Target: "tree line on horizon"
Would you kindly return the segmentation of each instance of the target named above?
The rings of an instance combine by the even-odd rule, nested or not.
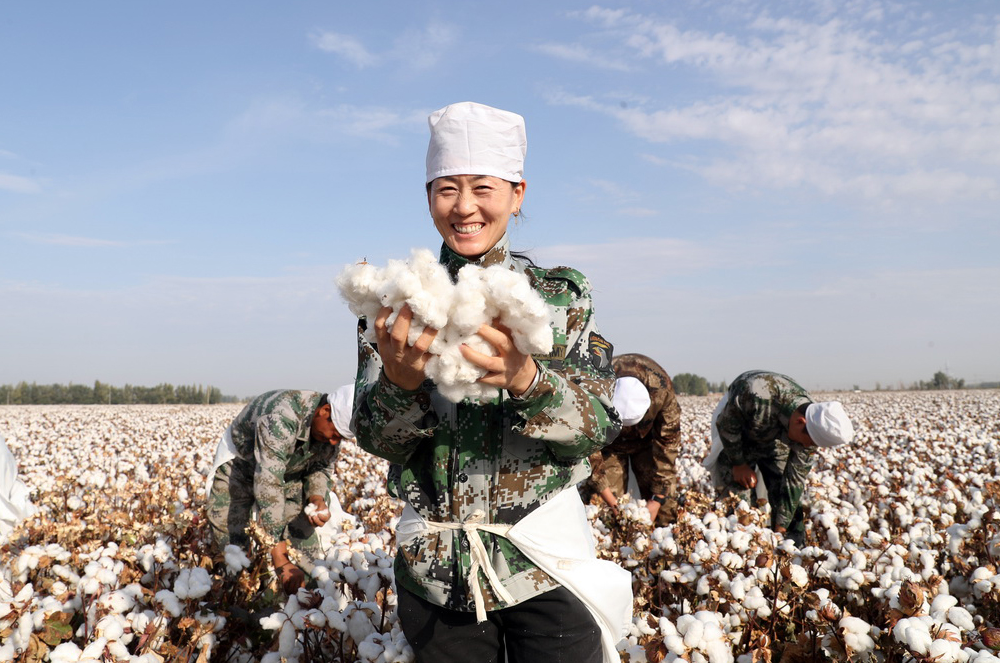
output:
[[[56,384],[40,385],[23,381],[13,385],[0,385],[0,404],[17,405],[84,404],[209,404],[239,402],[238,397],[223,395],[219,387],[196,385],[173,385],[165,383],[151,387],[127,385],[119,387],[96,381],[92,387],[84,384]]]

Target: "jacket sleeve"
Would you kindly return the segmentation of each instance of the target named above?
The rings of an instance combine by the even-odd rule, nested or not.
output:
[[[510,400],[522,421],[514,423],[514,429],[525,436],[542,440],[557,459],[567,461],[582,459],[613,441],[621,429],[621,420],[612,403],[615,375],[611,364],[612,346],[600,335],[594,317],[589,287],[577,294],[569,309],[566,358],[559,368],[548,367],[549,362],[536,360],[540,373],[537,385],[525,398]]]
[[[298,421],[277,413],[273,413],[259,418],[256,425],[254,452],[256,464],[254,471],[254,495],[259,511],[260,523],[267,533],[276,539],[281,539],[287,522],[285,518],[284,477],[289,459],[294,451]]]
[[[339,442],[333,449],[333,453],[321,460],[310,465],[304,480],[305,494],[307,498],[314,495],[322,497],[326,501],[328,497],[328,493],[333,487],[333,476],[336,470],[336,463],[340,450]]]
[[[420,441],[432,436],[437,425],[437,417],[430,405],[430,391],[426,383],[416,390],[409,391],[392,384],[385,376],[382,370],[382,361],[374,345],[367,340],[364,333],[366,321],[361,319],[358,329],[358,368],[352,426],[359,446],[366,451],[395,463],[403,464],[413,452]]]
[[[746,460],[743,448],[743,428],[746,417],[740,406],[740,396],[729,399],[715,421],[719,437],[727,456],[733,467],[746,464]]]
[[[676,460],[680,450],[681,438],[680,423],[681,411],[675,395],[670,393],[661,410],[654,421],[651,440],[653,460],[655,465],[655,473],[651,487],[653,494],[669,495],[676,492],[677,477]]]
[[[815,457],[815,450],[806,448],[796,443],[790,443],[788,458],[778,491],[778,501],[774,524],[778,527],[787,528],[800,504],[806,485],[806,479],[812,467]]]

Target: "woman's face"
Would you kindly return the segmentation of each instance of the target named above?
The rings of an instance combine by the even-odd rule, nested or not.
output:
[[[523,180],[516,185],[496,177],[479,175],[456,175],[441,177],[432,181],[428,196],[429,208],[436,227],[449,248],[465,258],[477,258],[493,248],[506,231],[511,214],[520,209],[526,184]]]

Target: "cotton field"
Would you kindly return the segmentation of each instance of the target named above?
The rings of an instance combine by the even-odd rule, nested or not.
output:
[[[771,661],[1000,662],[1000,391],[838,394],[859,431],[854,445],[825,450],[813,471],[807,501],[807,545],[802,550],[768,530],[766,504],[716,503],[700,459],[707,453],[709,418],[717,398],[682,397],[684,452],[679,462],[684,508],[674,526],[652,530],[642,502],[626,502],[617,517],[597,504],[587,507],[600,554],[627,567],[634,576],[635,607],[632,627],[619,645],[622,661],[754,662]],[[206,406],[1,406],[0,428],[40,511],[14,531],[0,548],[0,661],[236,661],[358,661],[396,663],[414,660],[396,619],[393,588],[394,524],[400,505],[384,491],[385,463],[346,443],[338,465],[340,510],[322,532],[327,554],[311,565],[312,584],[289,598],[277,588],[267,554],[212,549],[203,509],[205,480],[219,435],[241,406]]]

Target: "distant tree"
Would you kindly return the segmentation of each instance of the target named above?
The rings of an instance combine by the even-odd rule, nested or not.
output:
[[[709,393],[708,381],[703,377],[693,374],[685,373],[681,373],[674,376],[673,381],[675,392],[682,394],[703,396]]]
[[[133,403],[152,404],[208,404],[236,402],[240,399],[234,396],[225,396],[216,386],[205,389],[200,385],[181,385],[176,387],[165,382],[154,387],[133,386],[127,383],[124,387],[115,387],[96,380],[93,386],[74,384],[65,385],[57,384],[43,385],[21,382],[16,385],[0,385],[0,404],[18,405],[27,404],[129,404]]]

